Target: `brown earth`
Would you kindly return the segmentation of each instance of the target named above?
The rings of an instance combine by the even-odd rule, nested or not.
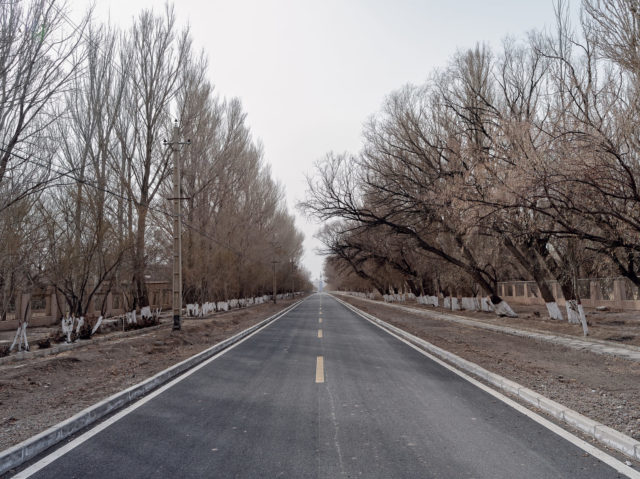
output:
[[[216,315],[209,319],[185,320],[181,331],[172,331],[169,324],[147,332],[141,330],[139,335],[113,339],[95,344],[88,342],[85,346],[55,355],[25,360],[0,366],[0,451],[10,447],[38,433],[113,394],[137,383],[253,325],[292,304],[294,300],[280,300],[277,305],[270,303]]]
[[[586,351],[580,351],[540,341],[495,332],[406,312],[380,302],[375,304],[352,297],[340,296],[340,298],[377,317],[431,343],[477,364],[488,370],[517,382],[586,416],[640,440],[640,363],[633,361],[600,355]],[[490,318],[487,313],[462,314],[519,328],[525,319]],[[553,328],[565,328],[557,321],[535,319],[536,329],[543,330],[539,325],[547,322],[554,323]],[[603,330],[612,325],[602,324]],[[616,328],[615,334],[620,334]]]
[[[473,311],[452,311],[443,308],[417,304],[413,300],[405,303],[396,303],[406,306],[463,316],[488,323],[513,327],[526,330],[583,337],[582,325],[570,324],[566,321],[550,320],[545,305],[525,305],[510,303],[511,308],[520,316],[515,318],[498,317],[492,313]],[[592,308],[585,308],[589,330],[589,337],[625,345],[640,346],[640,311],[630,311],[616,310],[598,311]],[[566,318],[566,310],[561,308],[564,317]]]

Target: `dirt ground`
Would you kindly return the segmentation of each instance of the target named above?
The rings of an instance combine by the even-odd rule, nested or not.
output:
[[[582,326],[578,324],[570,324],[566,321],[550,320],[545,305],[523,305],[511,303],[509,304],[519,316],[518,318],[497,317],[494,313],[471,311],[452,311],[443,308],[417,304],[414,300],[404,303],[396,303],[406,306],[459,315],[489,323],[513,327],[533,331],[583,337]],[[630,311],[616,310],[598,311],[592,308],[585,308],[590,337],[602,340],[606,340],[626,345],[640,346],[640,311]],[[566,319],[566,310],[561,307],[564,316]]]
[[[0,451],[10,447],[38,433],[113,394],[137,383],[241,331],[276,313],[291,304],[294,300],[280,300],[277,305],[270,303],[216,315],[212,319],[196,320],[184,319],[182,331],[172,331],[169,325],[138,335],[110,340],[85,346],[55,355],[21,361],[0,366]]]
[[[402,311],[382,303],[374,304],[351,297],[341,296],[340,298],[369,313],[433,344],[454,353],[487,369],[519,383],[584,415],[640,440],[640,363],[567,348],[545,342],[500,333],[435,319]],[[555,331],[570,334],[565,324],[535,317],[529,320],[525,317],[518,319],[492,318],[486,313],[461,313],[466,316],[480,317],[484,320],[517,327],[533,324],[537,330]],[[599,335],[630,334],[621,332],[610,323],[618,319],[596,320],[597,316],[591,319]],[[629,330],[638,331],[637,325],[629,324]],[[626,323],[630,319],[620,319]]]

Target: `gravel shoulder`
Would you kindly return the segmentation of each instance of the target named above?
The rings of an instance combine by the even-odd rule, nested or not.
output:
[[[450,352],[525,386],[578,412],[632,437],[640,441],[640,366],[635,362],[613,357],[608,357],[527,338],[514,336],[432,318],[399,310],[382,302],[374,304],[356,298],[341,295],[340,299],[346,301],[362,310]],[[520,327],[501,318],[500,324]],[[483,319],[491,316],[485,313]],[[480,312],[471,317],[477,318]]]
[[[275,305],[270,303],[216,315],[208,319],[184,319],[182,331],[172,331],[169,326],[136,335],[88,344],[82,347],[43,358],[35,358],[0,366],[0,451],[10,447],[70,417],[85,408],[115,393],[142,381],[167,368],[263,320],[292,304],[295,300],[282,300]]]

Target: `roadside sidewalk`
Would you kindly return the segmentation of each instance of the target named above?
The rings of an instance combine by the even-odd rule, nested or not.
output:
[[[356,298],[361,301],[396,309],[441,320],[448,321],[510,335],[523,337],[555,344],[578,350],[586,350],[596,354],[607,355],[640,362],[640,348],[630,345],[620,345],[607,341],[590,338],[579,338],[567,335],[553,334],[547,332],[526,330],[486,323],[449,313],[445,313],[391,303],[362,298]],[[354,297],[346,293],[335,292],[334,294],[344,297]]]

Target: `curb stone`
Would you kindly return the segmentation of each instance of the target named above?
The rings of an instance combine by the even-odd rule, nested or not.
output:
[[[633,361],[640,361],[640,348],[631,345],[621,346],[597,339],[580,339],[569,335],[544,333],[487,323],[454,314],[433,311],[377,301],[364,298],[354,297],[354,299],[384,306],[445,321],[455,322],[469,326],[506,334],[538,340],[596,354],[612,356]],[[339,295],[347,297],[352,297],[345,293],[336,293],[333,295]]]
[[[137,384],[115,394],[81,411],[70,418],[57,424],[42,432],[12,447],[0,452],[0,475],[19,466],[73,434],[120,408],[131,403],[170,380],[199,364],[284,315],[302,302],[300,299],[281,311],[193,356],[178,363]]]
[[[351,310],[425,350],[450,362],[461,369],[480,377],[499,389],[516,396],[539,409],[585,433],[595,440],[635,460],[640,460],[640,442],[622,433],[591,419],[515,382],[487,370],[478,365],[434,345],[361,310],[354,306],[336,297],[336,299]]]

